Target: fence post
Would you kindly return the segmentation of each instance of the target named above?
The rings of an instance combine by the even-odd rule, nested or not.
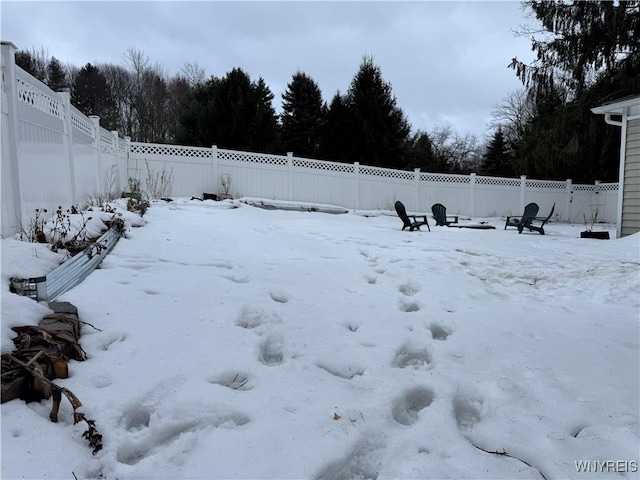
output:
[[[287,152],[287,166],[288,170],[287,185],[287,200],[292,201],[293,185],[293,152]]]
[[[70,188],[72,200],[72,204],[75,205],[78,203],[77,185],[77,180],[75,170],[75,164],[73,150],[73,128],[71,106],[70,93],[66,92],[59,92],[64,108],[65,125],[66,133],[67,153],[69,166],[70,180]]]
[[[522,175],[520,176],[521,182],[521,187],[520,185],[521,190],[520,195],[520,212],[524,211],[525,203],[526,184],[526,180],[527,176],[526,175]]]
[[[415,204],[416,206],[415,211],[419,211],[420,209],[420,168],[414,168],[414,174],[415,196]]]
[[[88,117],[92,120],[95,130],[95,144],[97,159],[97,171],[96,182],[97,194],[101,195],[104,191],[105,184],[104,175],[104,167],[102,161],[101,143],[100,128],[100,117],[95,115],[91,115]]]
[[[127,161],[127,166],[125,183],[126,187],[124,188],[128,189],[129,181],[130,178],[136,178],[136,175],[130,172],[138,170],[137,165],[137,158],[135,161],[132,157],[131,152],[131,137],[125,135],[126,149],[128,154]],[[132,162],[136,161],[135,162],[135,166],[132,166]]]
[[[26,208],[22,193],[22,188],[18,157],[19,134],[18,119],[18,96],[16,80],[15,54],[18,48],[11,42],[1,42],[1,77],[0,82],[6,95],[2,100],[2,111],[6,111],[8,115],[8,136],[2,139],[8,146],[8,160],[2,155],[2,164],[10,165],[10,191],[12,195],[10,202],[14,203],[7,213],[14,218],[7,218],[6,223],[3,215],[1,234],[6,235],[17,232],[19,227],[9,222],[18,221],[21,225],[26,219]],[[4,193],[1,201],[5,201]],[[6,172],[3,167],[3,177]]]
[[[219,179],[219,169],[218,154],[218,150],[217,145],[212,145],[211,149],[212,151],[212,189],[211,193],[216,195],[218,191],[216,186]]]
[[[471,173],[470,176],[470,199],[471,205],[470,207],[471,217],[475,217],[476,215],[475,191],[476,179],[476,173]]]
[[[355,186],[354,190],[355,198],[355,210],[358,210],[360,207],[360,179],[359,162],[354,162],[354,180]]]
[[[566,182],[567,193],[566,202],[567,221],[571,223],[571,209],[573,198],[573,194],[572,179],[567,179]]]
[[[112,131],[112,132],[115,149],[116,164],[117,170],[117,185],[113,185],[118,189],[114,192],[108,192],[114,194],[119,195],[118,191],[123,192],[124,190],[125,180],[124,176],[126,175],[126,162],[127,158],[126,156],[121,158],[119,145],[120,145],[119,137],[117,129]]]

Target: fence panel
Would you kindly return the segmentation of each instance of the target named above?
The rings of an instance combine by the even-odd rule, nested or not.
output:
[[[155,144],[131,143],[131,157],[129,163],[127,182],[130,177],[140,181],[142,188],[145,188],[149,174],[153,175],[162,173],[173,174],[173,187],[170,194],[177,196],[195,196],[210,191],[213,175],[212,163],[211,158],[212,154],[211,149],[200,147],[191,147]]]
[[[321,203],[335,203],[327,202],[327,192],[331,191],[331,198],[338,205],[350,208],[356,208],[355,188],[354,165],[350,164],[298,158],[291,158],[291,184],[288,199],[296,199],[300,201]]]
[[[2,110],[1,115],[1,124],[2,140],[0,144],[2,158],[0,175],[1,179],[1,188],[2,196],[1,203],[2,235],[7,235],[13,232],[19,231],[19,218],[16,217],[19,215],[19,208],[15,201],[14,176],[13,163],[4,159],[10,159],[12,154],[8,137],[9,133],[9,117],[6,98],[6,94],[3,90],[0,105]]]
[[[380,168],[369,166],[359,166],[358,171],[359,184],[358,189],[359,194],[358,205],[361,210],[394,210],[395,201],[401,201],[409,212],[416,213],[423,212],[419,200],[419,192],[416,184],[416,172]]]
[[[474,186],[474,202],[472,215],[476,215],[486,217],[517,215],[522,214],[521,200],[522,186],[522,180],[517,178],[508,178],[476,176]]]
[[[118,142],[117,132],[110,132],[100,126],[99,131],[100,148],[99,173],[100,181],[98,182],[99,188],[99,192],[105,192],[106,194],[115,196],[120,194],[124,189],[124,184],[122,184],[118,170],[120,167],[120,162],[118,157],[120,153]],[[126,169],[126,162],[124,166]]]
[[[85,204],[90,197],[95,197],[101,189],[99,180],[101,176],[99,165],[99,158],[96,146],[96,140],[97,132],[93,122],[79,111],[75,107],[71,106],[71,122],[72,156],[74,164],[74,170],[77,196],[77,200],[81,205]]]
[[[559,219],[567,220],[570,213],[566,211],[566,200],[569,193],[567,190],[567,182],[557,181],[536,180],[528,179],[526,181],[524,203],[527,204],[533,202],[537,203],[540,207],[538,215],[546,217],[555,203],[554,218]]]
[[[17,161],[20,193],[25,216],[32,216],[36,209],[47,209],[50,214],[60,205],[71,205],[74,199],[69,152],[67,141],[68,132],[64,121],[64,103],[58,95],[22,69],[16,68],[17,118]],[[24,217],[21,222],[27,222]]]
[[[445,205],[449,214],[468,215],[472,215],[473,203],[473,194],[471,181],[472,177],[465,175],[455,175],[427,173],[420,174],[421,192],[421,210],[430,212],[432,204],[439,203]]]
[[[214,193],[223,193],[220,176],[224,175],[231,178],[231,183],[229,193],[235,196],[241,196],[262,197],[272,199],[287,200],[289,195],[288,164],[288,157],[283,156],[218,149],[217,158],[213,160],[216,164],[216,177],[212,182],[209,190],[214,189]]]

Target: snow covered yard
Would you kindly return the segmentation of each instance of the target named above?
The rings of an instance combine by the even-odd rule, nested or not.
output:
[[[640,235],[606,241],[579,239],[584,226],[552,223],[545,226],[546,235],[503,229],[504,221],[493,217],[494,231],[431,227],[431,231],[403,232],[397,216],[342,215],[261,209],[237,203],[178,199],[171,203],[155,202],[145,215],[146,226],[131,230],[93,274],[59,299],[77,305],[81,319],[100,329],[83,326],[81,343],[89,359],[70,363],[70,379],[55,381],[77,395],[103,437],[104,449],[93,457],[67,403],[63,401],[57,425],[49,422],[50,400],[27,405],[17,399],[2,405],[2,478],[210,479],[485,478],[638,478],[639,449]],[[2,352],[11,351],[11,325],[35,324],[49,309],[8,292],[8,277],[43,274],[55,265],[56,256],[41,245],[2,240]]]

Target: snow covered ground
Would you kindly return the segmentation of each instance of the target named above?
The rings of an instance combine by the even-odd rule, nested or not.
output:
[[[155,202],[145,215],[146,226],[130,229],[95,273],[59,299],[77,305],[83,326],[81,344],[89,359],[70,363],[70,378],[55,382],[73,391],[103,437],[104,450],[93,456],[64,398],[57,425],[48,421],[51,400],[27,404],[17,399],[1,405],[2,478],[209,479],[380,479],[545,478],[550,479],[639,478],[640,278],[640,235],[607,241],[579,239],[583,225],[549,223],[545,235],[503,229],[504,220],[491,218],[495,231],[431,227],[431,231],[403,232],[397,216],[366,211],[341,215],[256,208],[240,203],[177,199],[173,203]],[[11,326],[33,324],[50,311],[46,306],[9,293],[8,277],[41,275],[56,266],[60,256],[42,246],[5,238],[2,242],[2,352],[11,352]]]

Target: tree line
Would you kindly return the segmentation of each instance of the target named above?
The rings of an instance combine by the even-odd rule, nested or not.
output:
[[[160,64],[152,64],[143,52],[132,47],[125,52],[123,65],[103,64],[74,67],[49,56],[45,50],[17,51],[16,63],[56,91],[70,91],[73,104],[87,115],[100,115],[102,127],[118,131],[138,142],[169,143],[275,153],[293,152],[298,156],[400,169],[417,169],[437,173],[476,173],[501,176],[526,175],[534,178],[616,181],[618,174],[619,131],[605,123],[589,110],[603,102],[640,92],[639,24],[640,1],[614,2],[529,1],[522,3],[543,26],[539,30],[518,32],[531,38],[536,60],[528,66],[514,57],[510,66],[523,83],[522,90],[511,92],[493,109],[489,137],[483,145],[475,135],[455,133],[450,126],[435,127],[430,131],[413,132],[387,81],[371,56],[364,56],[345,94],[337,91],[327,103],[317,83],[303,71],[295,72],[282,95],[280,115],[273,109],[274,96],[263,78],[253,79],[240,66],[222,76],[206,78],[203,70],[196,62],[186,62],[179,74],[169,77]]]

